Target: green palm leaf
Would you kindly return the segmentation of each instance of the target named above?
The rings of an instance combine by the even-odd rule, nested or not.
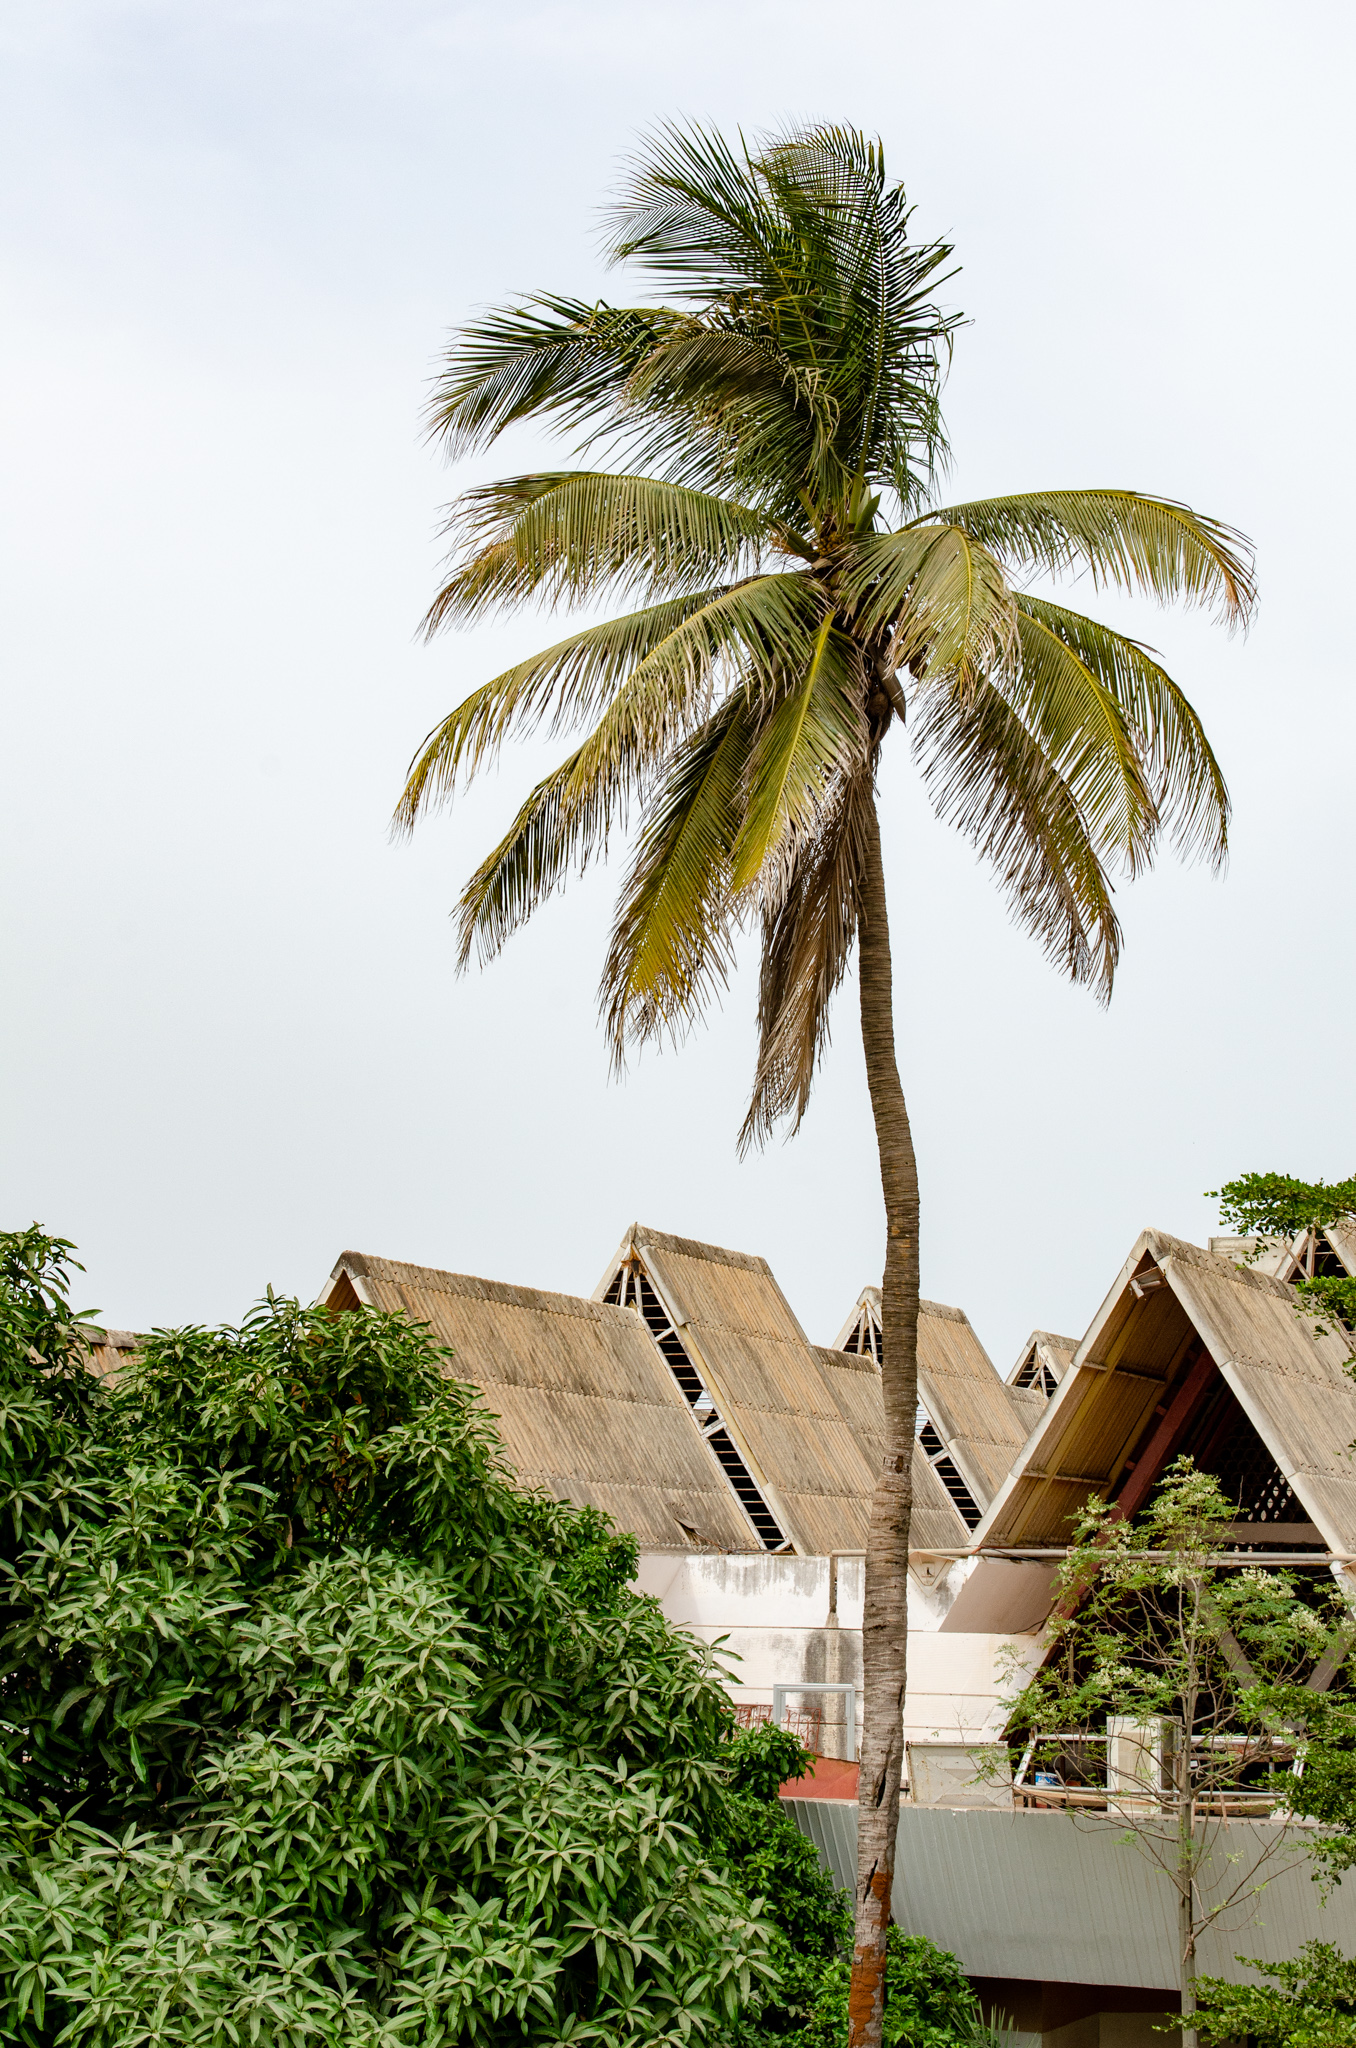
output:
[[[720,594],[679,625],[634,666],[584,743],[532,791],[507,833],[470,880],[459,905],[460,958],[464,964],[474,947],[483,959],[491,958],[571,870],[580,872],[607,847],[610,832],[626,818],[630,801],[655,781],[675,745],[691,730],[708,700],[713,669],[740,667],[754,689],[776,687],[772,658],[794,648],[808,664],[813,652],[812,592],[803,577],[765,577]]]
[[[889,632],[893,665],[932,680],[950,677],[965,685],[973,675],[1006,665],[1012,657],[1017,629],[1015,602],[1000,562],[960,526],[927,522],[892,533],[866,535],[855,543],[842,585],[845,600],[854,607],[857,626],[867,637]]]
[[[556,723],[595,716],[637,665],[673,639],[676,633],[723,593],[710,591],[668,601],[580,630],[505,671],[469,694],[428,736],[411,766],[395,819],[396,830],[411,830],[420,812],[450,800],[460,778],[469,779],[493,759],[510,732],[526,734],[553,709]]]
[[[1049,958],[1077,984],[1093,985],[1102,1001],[1109,997],[1120,945],[1120,927],[1113,908],[1111,886],[1072,790],[1000,692],[982,681],[970,691],[931,692],[914,730],[914,745],[937,816],[957,826],[993,866],[1018,922],[1038,940]]]
[[[861,664],[855,650],[834,627],[831,614],[824,619],[804,673],[765,714],[750,758],[744,817],[732,857],[732,887],[739,892],[758,882],[766,889],[777,889],[777,872],[793,859],[796,841],[815,831],[834,776],[863,764],[867,753],[867,729],[861,706]]]
[[[810,660],[820,607],[813,587],[803,575],[758,576],[734,587],[671,601],[579,632],[509,670],[471,694],[431,735],[413,764],[395,821],[398,830],[410,829],[422,808],[451,799],[460,776],[472,776],[497,750],[511,729],[528,730],[551,710],[554,730],[594,714],[618,699],[607,733],[626,733],[624,749],[658,752],[689,729],[721,670],[741,673],[750,668],[773,679],[783,659]],[[597,755],[602,769],[611,758],[605,749]]]
[[[864,767],[839,779],[823,806],[816,831],[800,839],[780,897],[769,902],[764,912],[758,1013],[759,1049],[752,1097],[740,1136],[740,1151],[766,1140],[783,1117],[795,1133],[807,1109],[816,1068],[828,1041],[831,1000],[849,965],[857,933],[866,813],[872,799],[870,770]]]
[[[737,690],[677,753],[645,821],[634,861],[622,889],[600,989],[601,1005],[618,1061],[627,1042],[639,1043],[667,1032],[674,1037],[728,979],[734,926],[730,867],[744,812],[744,784],[758,728],[751,693]]]
[[[472,490],[459,500],[445,530],[460,539],[466,556],[437,596],[424,624],[428,633],[454,621],[468,622],[490,609],[508,609],[532,599],[549,606],[595,600],[604,590],[640,590],[649,595],[689,595],[750,569],[768,534],[768,522],[759,514],[728,499],[649,477],[575,471],[520,476]]]
[[[676,318],[669,310],[621,309],[542,294],[521,305],[498,309],[461,329],[445,359],[426,413],[428,432],[454,458],[492,443],[505,428],[522,419],[552,414],[566,430],[595,426],[625,411],[628,379]]]
[[[1030,493],[946,507],[929,517],[953,521],[1011,563],[1056,575],[1085,566],[1097,587],[1108,585],[1149,592],[1160,600],[1215,605],[1230,625],[1245,623],[1256,599],[1251,549],[1242,534],[1179,503],[1127,490],[1097,489]]]
[[[1047,600],[1022,595],[1017,599],[1024,663],[1038,668],[1040,661],[1029,626],[1034,622],[1055,638],[1114,695],[1139,750],[1158,811],[1182,854],[1200,854],[1219,866],[1226,854],[1230,804],[1223,775],[1198,715],[1181,690],[1142,644]]]
[[[929,476],[942,449],[937,346],[955,324],[928,297],[949,251],[943,244],[910,244],[902,189],[885,187],[882,154],[856,131],[824,127],[753,152],[736,150],[711,130],[669,126],[652,135],[608,218],[613,257],[639,262],[664,284],[676,284],[699,310],[712,341],[673,334],[674,361],[706,419],[718,405],[728,430],[738,412],[737,475],[781,494],[791,475],[831,501],[846,498],[854,481],[872,475],[912,497],[911,471]],[[676,386],[656,384],[659,351],[639,375],[637,393],[676,395]],[[738,339],[722,361],[715,337]]]
[[[1127,717],[1118,689],[1103,679],[1100,650],[1089,650],[1090,661],[1059,630],[1055,622],[1031,613],[1019,598],[1017,616],[1020,659],[1013,674],[994,678],[994,687],[1014,709],[1075,797],[1088,834],[1103,856],[1119,860],[1132,875],[1150,858],[1159,827],[1159,811],[1142,754],[1142,735]]]

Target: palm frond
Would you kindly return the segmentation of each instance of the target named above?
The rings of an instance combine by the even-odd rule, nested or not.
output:
[[[912,733],[924,779],[938,817],[957,826],[994,867],[1016,920],[1040,942],[1048,958],[1076,984],[1091,984],[1103,1002],[1109,998],[1120,946],[1120,927],[1113,908],[1111,887],[1072,790],[1013,709],[987,680],[979,677],[968,692],[940,689],[928,692]]]
[[[451,800],[459,779],[472,777],[496,752],[510,732],[530,730],[550,711],[554,730],[596,715],[624,690],[618,718],[631,719],[646,748],[656,751],[680,738],[705,711],[717,672],[750,669],[774,678],[784,660],[809,661],[820,611],[812,585],[802,573],[757,576],[737,585],[663,603],[578,632],[478,688],[431,733],[413,764],[394,821],[397,831],[411,828],[421,809]]]
[[[744,819],[732,858],[732,887],[738,892],[758,883],[765,896],[781,893],[780,871],[794,862],[797,844],[815,831],[832,782],[866,761],[868,734],[862,707],[862,672],[859,656],[827,615],[820,626],[811,659],[775,705],[766,706],[749,765]]]
[[[440,591],[424,623],[428,635],[453,621],[471,621],[488,610],[507,610],[531,600],[547,606],[596,601],[608,592],[639,590],[648,595],[689,595],[749,570],[768,535],[768,522],[759,513],[728,499],[649,477],[575,471],[514,477],[469,491],[456,503],[445,531],[456,537],[465,557]]]
[[[913,471],[930,475],[944,449],[939,406],[940,352],[955,324],[928,296],[950,251],[942,244],[910,244],[903,190],[885,188],[880,150],[854,131],[824,127],[795,130],[739,152],[712,130],[670,125],[649,137],[609,218],[611,254],[641,263],[656,277],[683,290],[707,331],[738,335],[766,349],[767,359],[798,385],[798,399],[816,433],[801,455],[801,480],[839,503],[855,477],[885,484],[913,498]],[[751,479],[753,451],[740,436],[740,476]],[[786,468],[770,464],[766,475],[786,482]],[[759,404],[771,412],[770,393],[760,386]],[[704,402],[713,401],[707,360]]]
[[[641,1043],[667,1033],[675,1038],[728,979],[736,917],[730,884],[731,857],[743,817],[745,776],[758,725],[751,691],[737,689],[675,755],[668,774],[654,798],[620,897],[600,989],[600,1003],[618,1063],[628,1042]]]
[[[765,905],[758,1012],[759,1048],[754,1087],[739,1142],[741,1152],[765,1141],[781,1118],[791,1117],[791,1135],[798,1129],[807,1108],[814,1075],[828,1041],[831,1000],[846,973],[857,931],[865,840],[865,806],[872,802],[871,771],[865,766],[839,779],[824,805],[815,831],[801,839],[779,898]]]
[[[412,763],[394,821],[397,831],[411,830],[420,812],[451,800],[460,779],[469,780],[495,757],[510,733],[527,734],[549,713],[555,726],[594,716],[640,663],[672,642],[683,626],[726,593],[716,590],[670,600],[575,632],[477,687],[430,733]]]
[[[1024,665],[1039,666],[1032,627],[1056,638],[1115,697],[1135,741],[1159,815],[1182,855],[1200,855],[1218,867],[1225,859],[1231,805],[1223,774],[1195,710],[1178,686],[1142,644],[1098,622],[1042,599],[1022,595],[1017,599]]]
[[[856,609],[857,623],[867,635],[890,629],[894,665],[934,682],[947,677],[966,687],[972,677],[1009,665],[1015,650],[1017,608],[1002,567],[994,555],[959,526],[927,522],[893,532],[864,536],[857,544],[844,585],[843,598]]]
[[[831,463],[842,410],[822,378],[799,367],[768,332],[751,332],[735,318],[676,325],[638,367],[628,389],[633,411],[622,438],[630,459],[677,482],[737,491],[772,519],[788,524],[803,514],[802,488]]]
[[[565,430],[596,426],[624,411],[626,386],[637,366],[680,316],[668,309],[629,309],[541,294],[515,306],[496,308],[457,331],[447,352],[426,411],[426,429],[452,459],[492,443],[511,423],[552,414]]]
[[[1082,567],[1089,571],[1095,584],[1149,592],[1159,600],[1214,606],[1231,626],[1246,623],[1257,598],[1252,549],[1243,534],[1178,502],[1126,490],[1095,489],[1029,493],[951,506],[929,514],[929,520],[952,521],[1010,563],[1056,575]]]
[[[1103,678],[1101,659],[1087,661],[1053,623],[1030,612],[1018,598],[1017,617],[1020,658],[1011,674],[995,674],[989,680],[1016,712],[1073,795],[1089,835],[1101,857],[1117,859],[1132,876],[1150,860],[1159,830],[1159,810],[1145,762],[1142,731],[1128,717],[1119,690]]]

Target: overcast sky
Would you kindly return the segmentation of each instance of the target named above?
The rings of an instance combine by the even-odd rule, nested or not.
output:
[[[522,1283],[588,1293],[630,1220],[766,1255],[812,1338],[828,1342],[882,1259],[882,1221],[852,988],[840,995],[833,1049],[801,1136],[741,1165],[734,1143],[752,1067],[752,975],[694,1040],[612,1082],[594,999],[618,862],[555,899],[490,971],[457,978],[448,908],[551,752],[524,747],[451,815],[394,846],[386,826],[414,746],[469,687],[554,634],[539,617],[421,645],[414,629],[436,585],[438,509],[463,481],[421,443],[420,411],[445,333],[477,305],[535,287],[627,294],[597,263],[595,211],[640,127],[679,114],[757,130],[789,117],[853,122],[879,133],[924,232],[953,239],[962,268],[948,295],[967,314],[946,393],[956,494],[1117,483],[1184,498],[1254,537],[1263,602],[1249,637],[1083,590],[1073,599],[1153,641],[1206,719],[1237,802],[1228,874],[1172,865],[1121,891],[1125,960],[1110,1010],[1067,988],[1019,932],[965,843],[930,818],[902,744],[882,775],[900,1059],[920,1150],[925,1295],[964,1306],[1001,1369],[1033,1325],[1081,1333],[1144,1224],[1203,1240],[1216,1218],[1202,1191],[1249,1168],[1335,1176],[1356,1169],[1350,633],[1352,10],[1336,4],[866,4],[432,4],[432,0],[9,0],[0,19],[0,183],[5,281],[2,780],[4,1113],[0,1219],[74,1237],[87,1266],[83,1301],[118,1326],[236,1318],[267,1284],[312,1296],[345,1247]],[[521,434],[474,475],[560,459]]]

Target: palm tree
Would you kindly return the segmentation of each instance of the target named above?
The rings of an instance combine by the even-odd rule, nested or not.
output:
[[[1120,942],[1109,872],[1147,867],[1165,830],[1182,850],[1223,858],[1229,803],[1198,715],[1145,646],[1022,587],[1037,575],[1082,569],[1101,584],[1212,605],[1232,624],[1246,619],[1255,593],[1243,538],[1181,504],[1122,489],[1049,491],[951,506],[936,503],[946,453],[938,396],[955,320],[933,302],[949,248],[910,240],[903,189],[886,183],[881,147],[847,128],[799,128],[752,149],[700,128],[664,128],[647,140],[605,219],[609,256],[642,263],[669,303],[624,307],[544,295],[491,313],[458,331],[435,388],[430,427],[452,457],[487,446],[514,421],[547,420],[602,466],[523,475],[467,491],[450,511],[450,571],[425,620],[428,633],[530,602],[552,607],[626,598],[631,609],[577,630],[474,690],[431,734],[414,761],[396,819],[405,828],[543,718],[588,734],[532,793],[459,899],[461,958],[490,958],[569,873],[603,854],[634,811],[640,822],[603,970],[601,1004],[616,1056],[647,1038],[678,1037],[728,978],[740,929],[761,928],[760,1044],[742,1144],[802,1119],[827,1033],[830,1001],[858,947],[861,1024],[886,1215],[882,1381],[888,1449],[872,1502],[866,1574],[864,1705],[852,2046],[878,2042],[900,1786],[919,1277],[918,1175],[893,1043],[890,942],[876,803],[884,743],[904,724],[933,805],[992,861],[1015,914],[1072,980],[1109,995]]]

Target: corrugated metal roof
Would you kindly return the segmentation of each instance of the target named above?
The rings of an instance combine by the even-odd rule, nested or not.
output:
[[[686,1545],[728,1551],[756,1550],[760,1547],[643,1324],[630,1312],[603,1304],[348,1252],[336,1263],[327,1300],[344,1279],[360,1301],[424,1321],[454,1353],[456,1373],[477,1386],[499,1423],[509,1462],[523,1481],[579,1505],[599,1507],[651,1549],[677,1549]]]
[[[901,1808],[892,1910],[902,1928],[954,1952],[969,1975],[1175,1990],[1179,1984],[1175,1896],[1171,1880],[1125,1837],[1124,1823],[1052,1813],[913,1807]],[[1259,1980],[1235,1959],[1240,1952],[1270,1961],[1288,1960],[1309,1939],[1324,1939],[1349,1952],[1356,1944],[1356,1876],[1347,1876],[1324,1907],[1299,1831],[1268,1822],[1213,1822],[1212,1854],[1201,1875],[1204,1900],[1230,1894],[1252,1874],[1265,1888],[1205,1930],[1200,1943],[1199,1970],[1239,1983]],[[840,1885],[855,1882],[857,1809],[855,1801],[788,1799],[786,1805]],[[1263,1852],[1280,1842],[1281,1850],[1264,1861]]]
[[[1143,1232],[1040,1421],[975,1536],[979,1544],[1060,1543],[1068,1538],[1070,1517],[1092,1493],[1109,1488],[1172,1386],[1179,1384],[1189,1348],[1200,1339],[1326,1544],[1342,1553],[1356,1553],[1356,1471],[1348,1449],[1356,1437],[1356,1396],[1344,1341],[1303,1314],[1292,1289],[1283,1282],[1156,1231]],[[1145,1294],[1134,1291],[1146,1269],[1161,1272],[1164,1281]]]

